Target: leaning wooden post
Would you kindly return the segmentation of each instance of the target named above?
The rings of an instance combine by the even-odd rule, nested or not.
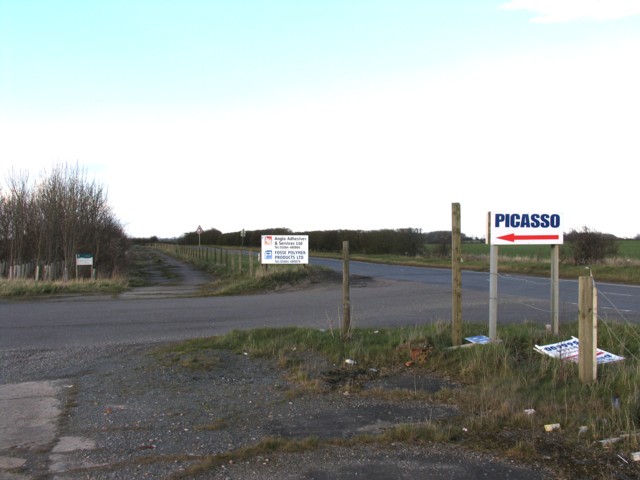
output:
[[[591,276],[579,276],[579,378],[583,383],[588,384],[595,382],[597,378],[597,293]]]
[[[451,250],[452,272],[452,346],[458,346],[462,344],[462,317],[461,313],[462,307],[462,288],[461,265],[461,212],[459,203],[452,203],[452,246]]]
[[[350,275],[349,268],[349,241],[343,241],[343,315],[341,333],[342,338],[345,339],[349,337],[350,331],[350,322],[351,318],[350,303],[350,290],[349,279]]]

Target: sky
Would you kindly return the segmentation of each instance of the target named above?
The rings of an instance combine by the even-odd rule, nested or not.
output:
[[[640,157],[640,0],[94,0],[0,0],[0,186],[13,171],[26,172],[36,181],[59,164],[80,165],[90,179],[104,185],[114,214],[131,237],[177,237],[200,227],[228,232],[284,227],[296,232],[343,229],[365,230],[415,228],[426,232],[451,229],[452,203],[460,203],[463,234],[485,237],[488,212],[560,213],[564,232],[583,228],[630,238],[639,234],[637,164]]]

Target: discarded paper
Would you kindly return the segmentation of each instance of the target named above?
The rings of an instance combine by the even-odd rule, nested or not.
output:
[[[544,426],[546,432],[550,432],[558,430],[560,430],[561,427],[559,423],[555,423],[553,424],[548,424]]]

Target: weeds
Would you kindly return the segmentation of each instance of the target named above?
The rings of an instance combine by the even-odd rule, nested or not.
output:
[[[534,350],[534,345],[558,340],[543,328],[528,324],[505,326],[500,332],[501,343],[450,349],[449,330],[439,323],[430,325],[375,330],[355,328],[349,340],[343,340],[327,331],[304,328],[270,328],[233,332],[221,337],[192,340],[173,347],[182,354],[197,355],[213,350],[222,349],[275,359],[280,367],[287,370],[289,380],[296,385],[291,389],[291,396],[325,393],[334,387],[330,382],[342,382],[341,389],[357,395],[376,396],[385,401],[424,401],[456,405],[460,413],[456,418],[396,426],[373,438],[359,438],[360,442],[460,442],[475,449],[500,451],[510,458],[532,460],[550,452],[588,451],[594,458],[602,454],[602,449],[593,447],[599,440],[635,432],[640,422],[640,392],[637,355],[640,348],[640,328],[630,325],[606,324],[613,334],[625,338],[626,359],[622,362],[600,366],[597,383],[585,386],[578,379],[577,365],[544,356]],[[373,370],[383,375],[406,370],[433,374],[456,382],[460,387],[446,387],[434,393],[399,392],[358,388],[372,378],[367,373]],[[640,437],[628,434],[614,448],[636,451],[640,447]],[[412,348],[417,345],[430,347],[428,357],[410,364]],[[544,426],[551,423],[561,423],[561,431],[545,434]],[[563,326],[561,338],[572,334],[578,325]],[[475,333],[484,328],[479,325],[465,325],[465,329]],[[346,365],[344,359],[354,359],[355,365]],[[617,351],[620,346],[610,345],[611,351]]]
[[[120,293],[124,291],[128,288],[128,280],[123,277],[116,277],[111,279],[98,280],[94,281],[87,280],[57,281],[42,281],[14,279],[10,280],[0,279],[0,297],[24,297],[54,295],[67,294],[93,294],[97,293],[114,294]]]

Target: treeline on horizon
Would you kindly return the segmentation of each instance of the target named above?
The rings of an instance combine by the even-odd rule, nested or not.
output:
[[[287,228],[271,228],[260,230],[245,231],[243,239],[241,231],[224,233],[216,229],[211,229],[204,231],[199,235],[195,232],[186,233],[178,238],[167,240],[161,240],[156,237],[141,239],[135,239],[136,243],[152,243],[160,241],[169,242],[186,245],[194,245],[243,246],[251,248],[261,248],[261,235],[309,235],[309,249],[316,252],[341,252],[344,241],[349,241],[349,251],[355,253],[385,255],[383,254],[414,256],[425,253],[425,245],[430,244],[441,245],[448,250],[451,240],[451,231],[438,231],[426,233],[417,228],[385,229],[367,231],[359,230],[336,230],[295,232]],[[462,233],[462,242],[480,242],[484,240],[466,236]]]
[[[261,249],[261,235],[309,235],[309,250],[316,252],[342,252],[344,241],[349,241],[349,251],[355,253],[377,255],[390,255],[413,256],[424,255],[444,257],[450,256],[451,240],[451,231],[434,231],[426,233],[414,228],[371,230],[373,231],[353,230],[336,230],[295,232],[287,228],[271,228],[269,229],[223,233],[215,228],[204,231],[199,235],[195,232],[184,233],[180,238],[161,239],[157,237],[132,239],[134,243],[153,243],[162,242],[186,245],[208,245],[236,247],[244,247]],[[618,251],[617,237],[611,234],[603,233],[584,227],[580,230],[572,230],[564,235],[564,258],[577,265],[583,265],[601,260],[609,256],[615,256]],[[471,237],[461,233],[461,243],[485,243],[485,238]]]

